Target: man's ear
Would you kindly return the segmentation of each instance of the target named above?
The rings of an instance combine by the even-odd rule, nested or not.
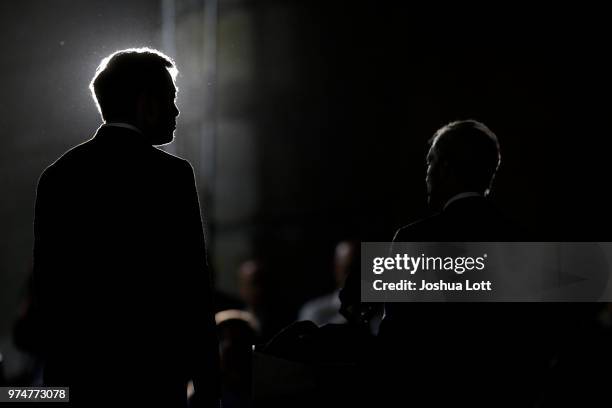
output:
[[[496,174],[494,173],[491,178],[488,186],[485,190],[483,194],[486,197],[488,197],[491,192],[495,178]]]

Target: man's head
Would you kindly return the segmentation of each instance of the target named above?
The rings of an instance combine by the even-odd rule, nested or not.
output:
[[[269,279],[268,274],[264,265],[261,261],[255,260],[248,260],[240,265],[238,273],[238,285],[241,299],[252,309],[256,309],[265,303],[269,294],[269,286],[268,288]]]
[[[336,245],[334,260],[334,275],[337,288],[342,288],[344,285],[347,277],[359,264],[359,252],[356,243],[352,241],[342,241]]]
[[[167,144],[172,141],[177,117],[179,113],[175,100],[177,89],[174,82],[177,72],[173,62],[169,57],[158,51],[146,48],[120,50],[103,59],[96,71],[95,75],[90,84],[91,91],[102,117],[105,122],[120,122],[132,124],[142,131],[149,139],[153,145]]]
[[[431,145],[427,157],[427,173],[426,180],[429,205],[436,209],[440,209],[448,199],[461,192],[477,192],[486,196],[489,192],[501,160],[499,145],[496,135],[482,123],[474,120],[464,120],[450,123],[438,130],[430,141]]]

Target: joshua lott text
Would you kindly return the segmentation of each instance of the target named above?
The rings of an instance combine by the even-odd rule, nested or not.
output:
[[[464,282],[449,282],[442,280],[435,282],[429,282],[425,280],[421,280],[420,285],[411,280],[404,279],[396,282],[384,282],[381,280],[373,280],[373,286],[374,290],[379,291],[465,291],[492,291],[492,285],[490,280],[473,282],[469,280],[465,280]]]

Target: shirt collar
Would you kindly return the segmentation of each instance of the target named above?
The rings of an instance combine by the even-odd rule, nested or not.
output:
[[[452,203],[456,201],[464,198],[473,197],[482,197],[482,194],[477,192],[462,192],[460,193],[455,195],[449,199],[443,207],[443,211]]]
[[[144,136],[143,132],[135,126],[127,123],[119,122],[107,122],[102,125],[102,127],[116,127],[129,129],[138,133]]]

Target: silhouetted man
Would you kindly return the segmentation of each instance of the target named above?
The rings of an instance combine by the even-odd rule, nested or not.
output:
[[[357,263],[356,259],[359,253],[355,242],[349,241],[342,241],[335,247],[334,260],[334,267],[333,271],[337,289],[333,292],[307,301],[301,308],[298,316],[298,320],[309,320],[320,326],[331,323],[333,324],[346,323],[346,318],[340,314],[341,303],[339,294],[353,265]]]
[[[391,384],[403,383],[416,406],[434,406],[441,405],[501,407],[531,406],[534,402],[553,348],[548,337],[552,332],[548,331],[544,308],[520,304],[480,303],[388,303],[385,308],[385,317],[379,331],[388,379]],[[427,157],[427,173],[426,180],[429,205],[437,214],[402,228],[395,235],[394,242],[500,241],[515,241],[518,237],[516,230],[495,208],[487,197],[501,160],[498,139],[483,123],[471,120],[449,123],[434,134]]]
[[[512,230],[511,225],[493,206],[487,198],[501,160],[499,145],[496,135],[480,122],[469,120],[450,123],[437,131],[431,140],[431,144],[427,157],[427,170],[426,181],[429,207],[438,213],[429,218],[416,222],[397,231],[394,241],[401,242],[424,241],[484,241],[509,240]]]
[[[179,111],[175,105],[176,89],[174,82],[177,70],[169,57],[151,49],[129,49],[117,52],[102,61],[90,86],[104,122],[93,138],[69,151],[44,171],[39,180],[35,214],[34,275],[36,299],[42,317],[41,336],[46,363],[44,375],[46,385],[70,386],[71,401],[77,406],[186,406],[186,385],[192,378],[200,403],[215,406],[219,396],[218,351],[200,211],[193,172],[189,163],[154,147],[172,142]]]

